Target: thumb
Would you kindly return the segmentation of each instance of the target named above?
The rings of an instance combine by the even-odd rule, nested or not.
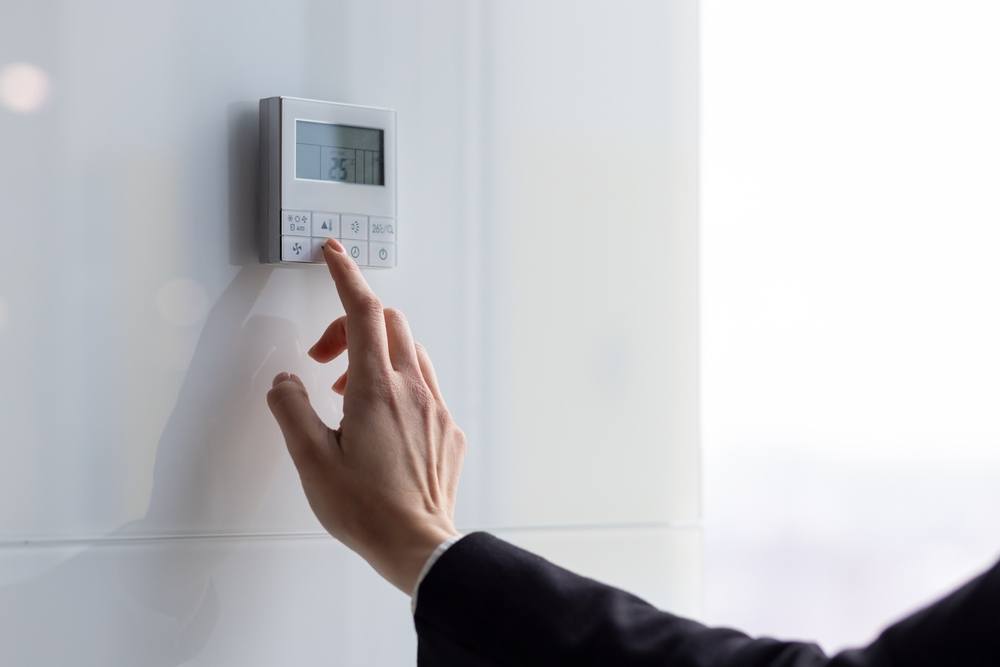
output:
[[[313,409],[303,382],[297,375],[282,372],[274,378],[273,384],[267,395],[267,403],[281,430],[294,463],[301,471],[302,465],[308,465],[315,460],[327,438],[328,429]]]

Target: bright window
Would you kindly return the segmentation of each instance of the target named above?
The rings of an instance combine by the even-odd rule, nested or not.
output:
[[[707,0],[703,4],[703,412],[706,490],[706,615],[708,620],[784,637],[816,638],[828,649],[865,642],[883,625],[988,565],[1000,552],[1000,103],[1000,4],[990,1],[814,0]]]

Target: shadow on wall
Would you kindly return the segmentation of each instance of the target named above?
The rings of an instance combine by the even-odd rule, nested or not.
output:
[[[102,544],[92,545],[37,578],[0,588],[0,665],[178,665],[196,655],[208,639],[218,619],[219,605],[211,580],[212,570],[235,549],[225,542],[210,549],[185,550],[180,558],[148,536],[181,532],[204,525],[232,525],[258,507],[264,489],[285,454],[279,446],[267,451],[246,451],[263,443],[259,433],[275,429],[266,410],[247,410],[247,406],[262,402],[275,372],[293,366],[299,334],[293,322],[280,318],[249,314],[272,273],[270,268],[254,265],[256,107],[239,104],[229,109],[230,187],[231,257],[242,267],[210,311],[174,407],[158,442],[151,500],[146,516],[113,532]],[[127,556],[114,546],[126,541],[131,545]]]

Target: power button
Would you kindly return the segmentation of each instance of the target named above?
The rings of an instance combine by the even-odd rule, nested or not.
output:
[[[369,242],[369,265],[379,267],[394,267],[396,262],[395,253],[395,244],[385,243]]]

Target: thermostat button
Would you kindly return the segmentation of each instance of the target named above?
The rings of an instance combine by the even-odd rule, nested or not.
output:
[[[310,262],[319,263],[325,263],[325,258],[323,252],[323,247],[326,242],[326,238],[311,238],[311,249],[312,253]]]
[[[336,213],[317,212],[313,212],[312,217],[312,237],[335,238],[339,238],[340,234],[340,215]]]
[[[311,236],[312,214],[308,211],[282,210],[282,224],[281,231],[283,235]]]
[[[281,256],[283,261],[296,262],[307,262],[311,261],[312,249],[312,239],[295,236],[282,236],[282,252]]]
[[[341,230],[343,239],[356,240],[368,240],[368,217],[364,216],[349,214],[341,214]]]
[[[395,222],[392,218],[375,217],[371,217],[369,226],[370,230],[369,240],[375,241],[391,243],[395,242]]]
[[[360,265],[369,265],[369,250],[367,242],[357,241],[342,241],[346,254]]]
[[[384,267],[391,267],[395,266],[395,244],[371,242],[369,245],[369,263],[371,266]]]

